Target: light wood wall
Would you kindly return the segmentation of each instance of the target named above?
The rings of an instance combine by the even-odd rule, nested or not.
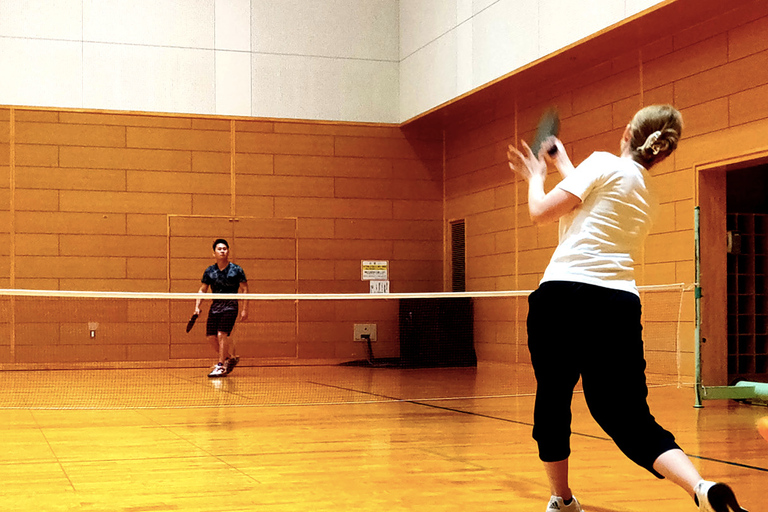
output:
[[[757,157],[768,148],[768,3],[748,2],[727,6],[713,2],[679,1],[608,33],[599,35],[528,69],[523,70],[445,109],[446,157],[446,218],[466,220],[468,290],[535,289],[557,242],[557,225],[534,226],[528,218],[526,186],[510,174],[505,155],[507,144],[531,139],[540,113],[552,104],[558,108],[562,119],[561,137],[575,164],[597,149],[617,153],[622,131],[634,112],[645,105],[670,102],[682,111],[685,123],[683,140],[674,156],[653,169],[654,183],[663,205],[638,267],[638,284],[695,283],[694,242],[694,207],[700,202],[697,193],[698,172],[702,165]],[[480,359],[528,362],[524,322],[528,304],[510,300],[509,307],[475,311],[486,324],[476,345]],[[694,373],[694,293],[685,293],[683,299],[678,347],[668,337],[676,335],[674,329],[654,324],[649,311],[646,320],[646,341],[649,358],[657,361],[660,371],[674,373],[678,367],[688,381]],[[725,384],[725,325],[711,322],[704,363],[710,384]],[[702,280],[706,297],[707,282],[726,269],[708,268]],[[725,307],[725,301],[710,300],[710,318]],[[659,315],[667,317],[675,302],[660,305]],[[558,181],[553,174],[548,188]]]
[[[442,285],[442,140],[404,134],[398,126],[80,111],[5,107],[0,110],[0,162],[4,176],[0,190],[3,244],[1,278],[4,287],[28,289],[195,292],[204,268],[213,262],[211,243],[217,236],[230,239],[233,260],[244,267],[253,293],[368,293],[368,283],[361,281],[361,260],[390,260],[391,290],[403,292],[437,291]],[[107,316],[122,327],[111,332],[102,326],[95,340],[88,337],[86,306],[78,305],[81,315],[69,315],[64,307],[38,306],[47,312],[38,318],[20,312],[39,309],[32,305],[19,312],[15,331],[3,340],[2,362],[188,359],[207,357],[210,351],[199,328],[195,337],[184,334],[183,325],[193,306],[173,303],[163,319],[152,317],[143,335],[138,313],[119,307]],[[260,303],[253,306],[253,320],[238,329],[244,356],[347,360],[365,357],[364,345],[352,341],[352,323],[379,323],[378,355],[398,355],[396,305],[292,304]],[[60,348],[48,351],[36,337]],[[125,333],[141,348],[131,348]]]

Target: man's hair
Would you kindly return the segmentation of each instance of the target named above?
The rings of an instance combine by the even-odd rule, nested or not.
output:
[[[227,241],[225,239],[219,238],[214,241],[212,247],[215,252],[215,250],[217,245],[222,244],[224,244],[229,250],[229,245]]]

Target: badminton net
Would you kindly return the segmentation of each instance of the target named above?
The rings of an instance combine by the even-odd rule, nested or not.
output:
[[[5,383],[0,389],[0,408],[116,408],[236,406],[343,403],[390,400],[437,399],[533,394],[535,382],[530,368],[525,328],[528,291],[512,291],[373,295],[241,294],[236,297],[248,311],[248,321],[237,323],[231,337],[241,361],[231,376],[210,380],[206,374],[218,357],[206,334],[207,305],[215,298],[233,298],[229,295],[206,294],[202,313],[190,333],[185,332],[198,294],[0,290],[0,329],[5,332],[0,347],[0,373]],[[693,380],[693,295],[691,286],[677,285],[641,287],[648,381],[652,385],[689,385]],[[519,374],[523,379],[509,379],[510,373]]]

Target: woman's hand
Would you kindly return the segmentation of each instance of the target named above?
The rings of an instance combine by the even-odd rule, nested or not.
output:
[[[574,170],[574,167],[569,158],[562,143],[557,137],[551,136],[546,139],[542,142],[540,154],[539,156],[544,158],[545,162],[554,166],[562,176],[564,178]]]
[[[522,152],[510,144],[508,147],[507,155],[509,167],[518,174],[530,184],[532,180],[540,179],[541,183],[545,180],[547,172],[547,166],[545,160],[540,156],[534,155],[528,144],[521,140],[523,148]]]
[[[536,224],[555,221],[578,206],[581,202],[580,198],[559,188],[555,188],[547,194],[544,190],[544,184],[547,174],[547,161],[565,166],[566,174],[559,167],[560,173],[566,175],[570,162],[560,141],[554,137],[554,140],[548,140],[548,145],[542,145],[539,155],[535,156],[529,146],[523,141],[523,153],[509,144],[507,155],[510,168],[525,179],[528,184],[528,207],[531,220]],[[557,147],[557,151],[552,156],[546,152],[553,147]]]

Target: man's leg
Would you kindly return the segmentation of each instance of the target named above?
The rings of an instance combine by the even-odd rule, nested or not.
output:
[[[218,344],[219,362],[223,364],[229,356],[229,336],[226,332],[218,331]]]
[[[237,320],[239,310],[235,309],[227,312],[220,325],[218,334],[220,342],[220,356],[228,374],[232,371],[239,361],[239,359],[235,354],[235,340],[231,337],[231,333]]]
[[[237,357],[236,348],[236,338],[232,338],[230,335],[229,340],[229,349],[228,354],[229,358],[233,358]]]
[[[222,339],[222,334],[225,339],[227,337],[225,333],[219,332],[218,335],[209,336],[208,338],[212,346],[216,351],[218,355],[218,361],[211,372],[208,375],[208,377],[222,377],[227,374],[225,362],[225,359],[222,353],[226,354],[226,340]]]

